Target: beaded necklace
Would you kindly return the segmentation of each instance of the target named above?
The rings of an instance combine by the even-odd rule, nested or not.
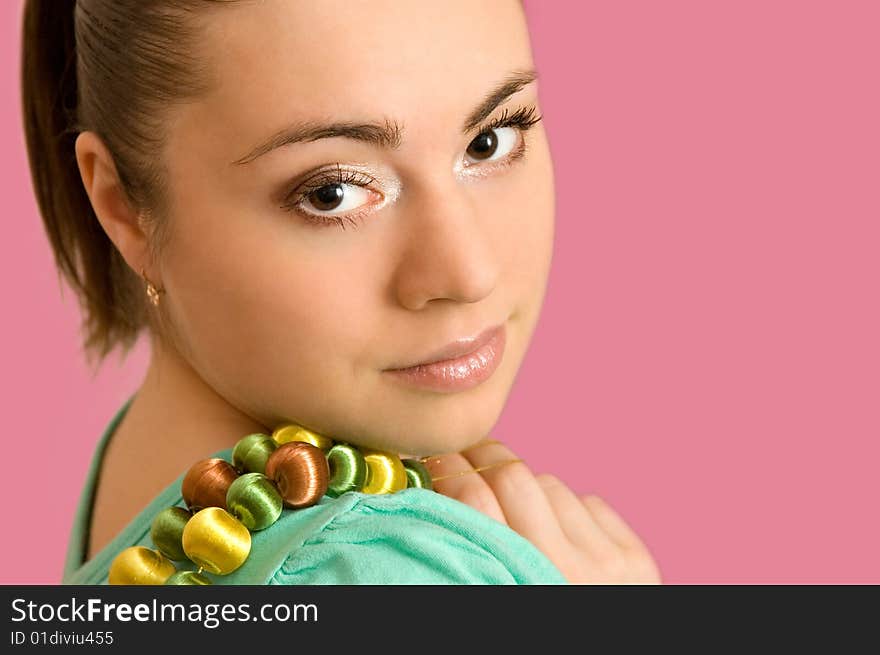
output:
[[[432,489],[432,479],[422,459],[403,459],[389,452],[359,447],[321,435],[296,424],[290,423],[279,427],[270,435],[256,433],[245,436],[234,445],[231,463],[219,458],[201,460],[192,465],[183,479],[181,492],[186,507],[175,506],[164,509],[153,518],[150,534],[155,549],[135,545],[124,549],[114,558],[109,570],[109,584],[130,584],[209,585],[213,582],[204,572],[224,576],[238,569],[247,559],[251,550],[251,533],[268,528],[278,520],[284,508],[299,509],[314,505],[325,495],[335,498],[349,491],[377,494],[393,493],[409,487]],[[198,570],[177,569],[173,561],[194,563]]]

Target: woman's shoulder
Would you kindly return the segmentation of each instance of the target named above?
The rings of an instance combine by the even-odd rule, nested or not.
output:
[[[458,501],[429,490],[412,488],[392,494],[376,495],[350,492],[332,501],[314,506],[311,517],[297,516],[298,512],[285,512],[280,526],[254,535],[254,553],[238,575],[231,573],[229,583],[253,584],[252,572],[245,570],[253,557],[255,567],[261,558],[259,550],[267,541],[263,556],[271,560],[261,567],[257,577],[267,584],[550,584],[566,582],[557,568],[529,542],[511,529]],[[291,530],[285,523],[309,522]]]
[[[252,533],[251,553],[243,565],[226,576],[209,576],[216,584],[281,584],[558,584],[566,582],[557,568],[529,542],[508,527],[457,501],[430,490],[411,488],[392,494],[375,495],[351,491],[337,498],[325,497],[313,507],[285,511],[272,527]],[[71,584],[105,584],[113,557],[128,546],[139,545],[153,548],[149,532],[152,517],[164,507],[183,503],[171,486],[123,530],[106,548],[64,580]],[[195,569],[193,565],[176,564],[179,569]]]

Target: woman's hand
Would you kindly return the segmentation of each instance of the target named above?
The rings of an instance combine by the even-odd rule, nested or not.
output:
[[[597,495],[587,495],[580,498],[555,476],[548,474],[534,475],[525,463],[520,460],[504,445],[489,438],[462,452],[431,457],[425,463],[434,478],[434,490],[466,504],[507,525],[530,541],[552,561],[571,584],[661,584],[660,572],[644,543],[613,509]],[[481,471],[455,475],[461,472],[484,467]]]

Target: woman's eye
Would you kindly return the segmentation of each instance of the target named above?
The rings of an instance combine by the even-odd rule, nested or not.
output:
[[[505,126],[482,132],[473,139],[466,150],[467,163],[477,163],[502,159],[511,153],[517,145],[519,130],[513,127]]]
[[[341,183],[334,182],[318,187],[304,196],[301,202],[308,211],[321,214],[344,213],[357,209],[368,203],[371,194],[375,194],[371,190],[357,184]]]
[[[346,224],[357,227],[358,223],[369,214],[395,199],[399,191],[397,183],[393,180],[387,180],[383,183],[366,172],[352,169],[343,169],[337,162],[336,169],[319,171],[300,184],[285,197],[280,208],[286,211],[296,211],[311,223],[321,225],[336,224],[344,229]],[[375,190],[375,186],[382,186],[382,191]]]

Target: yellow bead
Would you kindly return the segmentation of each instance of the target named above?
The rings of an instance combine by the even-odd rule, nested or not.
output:
[[[112,562],[109,571],[108,582],[112,585],[162,585],[176,570],[172,562],[159,552],[142,546],[133,546],[125,549],[118,554]]]
[[[325,451],[329,450],[334,445],[334,441],[330,438],[319,434],[296,424],[291,423],[282,426],[276,429],[272,435],[273,440],[279,445],[293,441],[297,441],[309,443]]]
[[[196,513],[187,523],[183,532],[182,543],[184,551],[189,559],[210,573],[225,575],[235,570],[244,563],[250,553],[251,543],[251,535],[247,528],[239,521],[222,508],[208,507]]]
[[[367,464],[368,470],[367,481],[362,490],[365,493],[376,494],[393,493],[407,488],[407,477],[405,468],[400,458],[395,454],[383,451],[360,447],[361,451]]]

